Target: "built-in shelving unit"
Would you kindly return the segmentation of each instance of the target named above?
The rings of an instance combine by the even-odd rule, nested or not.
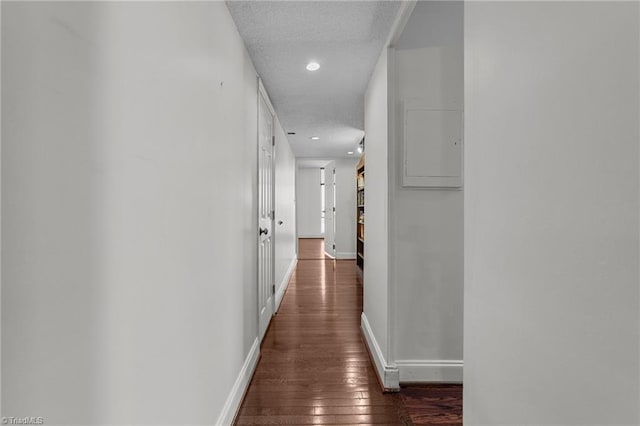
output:
[[[356,261],[358,266],[362,269],[364,265],[365,221],[365,156],[363,154],[356,168],[356,189],[357,193],[356,202],[356,221],[357,239],[356,243],[357,253]]]

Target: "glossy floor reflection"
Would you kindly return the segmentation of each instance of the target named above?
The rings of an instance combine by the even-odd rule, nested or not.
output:
[[[324,247],[324,238],[299,238],[298,241],[298,259],[302,260],[315,259],[323,260],[327,260],[332,259],[325,254]]]
[[[354,261],[312,260],[299,260],[278,314],[274,317],[261,348],[261,358],[236,420],[237,425],[258,424],[406,424],[399,408],[399,395],[382,393],[360,334],[360,316],[362,309],[362,283]]]
[[[463,422],[463,387],[459,384],[415,384],[401,386],[400,395],[405,409],[411,420],[413,425],[452,426],[462,426]]]

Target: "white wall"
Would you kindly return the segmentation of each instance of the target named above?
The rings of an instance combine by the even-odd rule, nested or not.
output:
[[[335,239],[337,259],[355,259],[356,255],[356,192],[355,169],[358,159],[336,159],[336,232]]]
[[[298,238],[321,238],[324,236],[321,230],[321,197],[320,174],[320,168],[297,168],[296,179],[297,234]]]
[[[2,137],[1,133],[2,125],[2,114],[0,113],[0,415],[2,412],[2,373],[2,367],[3,363],[2,358],[2,324],[1,326],[3,316],[2,309],[2,260],[2,225],[1,227],[2,219],[1,197],[2,179],[2,154],[1,143]],[[0,94],[1,92],[2,64],[2,55],[0,54]],[[2,6],[0,2],[0,31],[1,33],[2,12]],[[1,54],[2,49],[0,45],[0,52]],[[0,111],[1,113],[2,108],[0,104]],[[1,45],[1,34],[0,35],[0,43]]]
[[[365,244],[363,282],[364,297],[363,302],[363,328],[367,342],[376,362],[376,368],[384,383],[394,378],[386,379],[387,374],[394,375],[393,371],[388,371],[390,355],[388,320],[388,213],[388,167],[387,163],[388,153],[388,113],[387,50],[385,49],[380,56],[369,82],[365,98],[365,123],[366,145],[365,182],[366,191],[365,234]]]
[[[256,162],[256,74],[224,3],[82,3],[15,3],[2,3],[2,249],[2,416],[41,415],[48,424],[216,424],[234,383],[242,385],[241,367],[256,345]],[[233,416],[234,400],[226,407]]]
[[[396,43],[394,73],[390,78],[395,86],[395,99],[398,116],[397,135],[390,143],[390,271],[393,299],[391,316],[393,349],[393,358],[400,368],[400,381],[461,381],[463,349],[463,191],[414,188],[402,188],[401,118],[402,102],[410,99],[419,100],[430,109],[463,109],[463,2],[418,2],[399,39]]]
[[[464,420],[467,425],[567,425],[638,424],[639,378],[638,324],[639,196],[639,128],[638,3],[551,2],[509,3],[466,2],[465,7],[466,186],[465,191],[465,356]]]
[[[287,286],[297,258],[296,251],[296,243],[295,178],[296,168],[295,159],[286,136],[279,122],[276,120],[275,133],[276,139],[275,152],[275,269],[276,301],[276,309],[279,305]]]

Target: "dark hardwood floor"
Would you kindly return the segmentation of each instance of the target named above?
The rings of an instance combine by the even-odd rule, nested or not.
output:
[[[324,251],[324,238],[299,238],[298,241],[298,260],[308,260],[312,259],[325,260],[330,260],[331,258],[326,255]]]
[[[411,418],[412,424],[417,425],[458,426],[462,426],[462,385],[450,384],[420,384],[418,385],[405,385],[401,386],[400,394],[402,402],[406,411]]]
[[[324,259],[323,239],[300,239],[299,244],[301,256],[277,315],[273,319],[261,347],[261,358],[236,419],[236,425],[378,424],[395,425],[425,424],[444,426],[461,425],[461,387],[453,385],[403,386],[400,393],[383,394],[362,339],[360,329],[360,317],[362,310],[362,282],[355,261]]]
[[[402,416],[398,394],[383,394],[360,334],[360,317],[362,310],[362,283],[354,261],[314,260],[301,259],[298,263],[278,313],[273,319],[261,348],[261,358],[236,420],[236,425],[283,424],[295,425],[318,424],[408,424],[408,417]]]

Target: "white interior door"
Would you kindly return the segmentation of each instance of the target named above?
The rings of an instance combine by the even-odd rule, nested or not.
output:
[[[324,169],[324,171],[325,211],[324,215],[325,219],[325,230],[324,234],[325,252],[335,258],[335,188],[334,184],[335,176],[334,171],[335,169],[334,162],[330,162]]]
[[[258,208],[259,218],[258,223],[259,227],[258,244],[258,268],[259,336],[261,342],[274,312],[274,243],[273,232],[274,210],[274,148],[273,127],[274,115],[261,84],[259,84],[258,139],[259,150],[258,157]]]
[[[333,231],[332,229],[333,241],[333,250],[332,255],[336,258],[336,210],[337,206],[336,193],[336,175],[335,162],[332,171],[331,179],[332,185],[332,223]]]

